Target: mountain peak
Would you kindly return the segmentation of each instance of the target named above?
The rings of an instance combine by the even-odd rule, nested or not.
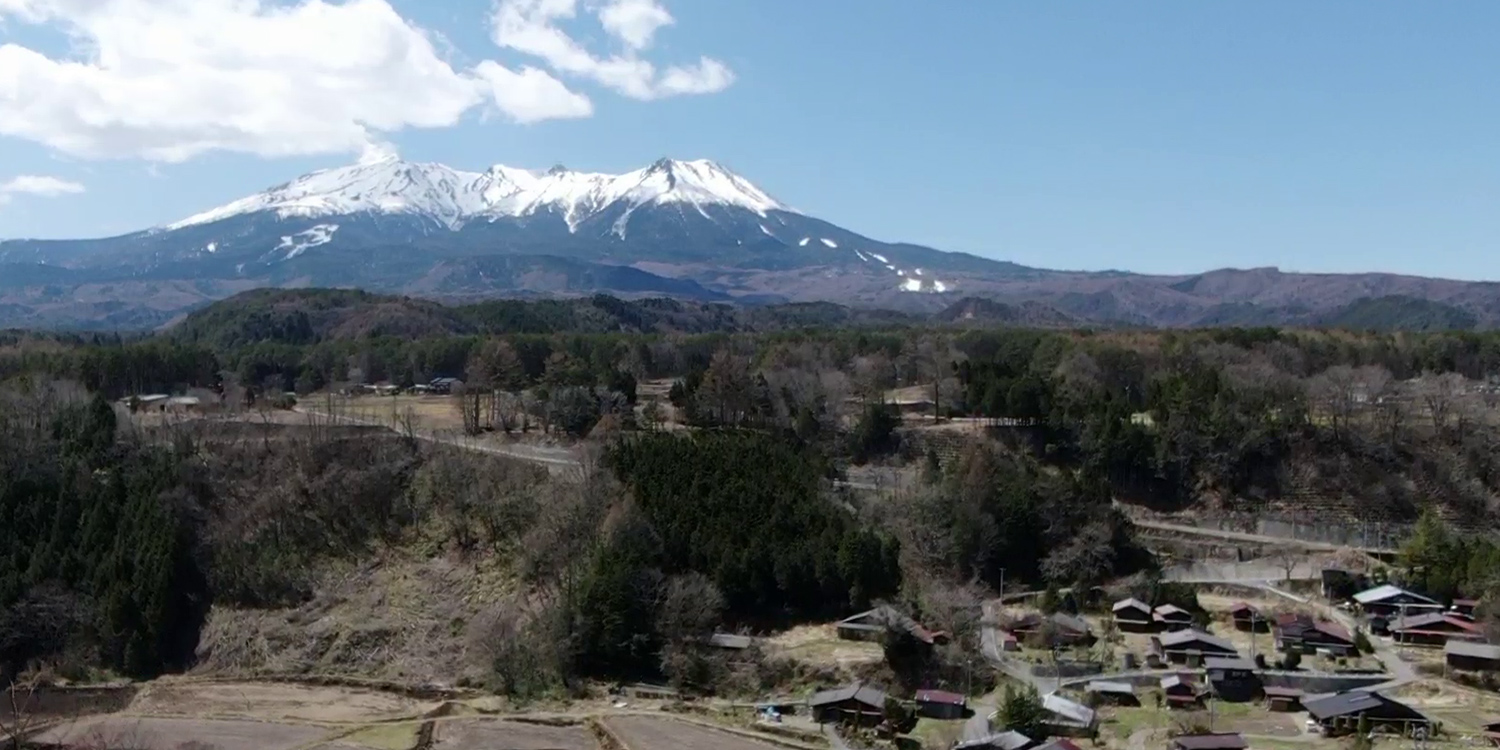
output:
[[[752,183],[709,160],[681,161],[663,157],[646,168],[621,175],[574,172],[559,164],[542,173],[495,164],[483,173],[464,172],[441,164],[403,161],[393,152],[369,152],[353,165],[314,172],[268,190],[168,225],[167,230],[212,223],[244,214],[274,212],[279,219],[314,218],[365,213],[423,216],[456,229],[472,217],[521,216],[552,209],[564,216],[570,228],[619,202],[630,209],[646,204],[686,204],[744,209],[764,217],[768,211],[791,211]]]

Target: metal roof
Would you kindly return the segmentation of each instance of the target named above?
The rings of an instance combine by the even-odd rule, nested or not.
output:
[[[1134,694],[1134,687],[1129,683],[1124,682],[1099,680],[1088,682],[1084,691],[1088,692],[1111,693],[1120,694]]]
[[[1021,750],[1032,744],[1033,740],[1025,735],[1015,731],[1007,731],[977,739],[961,742],[953,746],[954,750],[976,750],[993,748],[999,750]]]
[[[747,649],[752,645],[753,639],[749,636],[733,634],[717,633],[710,637],[710,643],[714,646],[721,648],[738,650]]]
[[[1096,719],[1096,712],[1086,706],[1067,699],[1054,693],[1050,693],[1043,697],[1043,706],[1045,710],[1070,722],[1084,726],[1091,726]]]
[[[921,690],[916,693],[915,700],[920,703],[936,703],[963,706],[967,704],[967,700],[965,696],[953,692],[938,690]]]
[[[1247,659],[1236,657],[1205,657],[1203,664],[1206,669],[1213,670],[1238,670],[1251,671],[1256,668],[1255,664]]]
[[[1455,655],[1500,661],[1500,645],[1484,644],[1457,639],[1449,639],[1444,647],[1444,655]]]
[[[1178,736],[1171,739],[1172,745],[1186,750],[1243,750],[1249,746],[1244,738],[1238,733],[1223,733],[1221,734],[1207,734],[1185,735]]]
[[[1126,598],[1113,604],[1112,609],[1113,612],[1118,612],[1123,609],[1130,608],[1139,609],[1149,613],[1153,610],[1149,605],[1135,598]]]
[[[1315,719],[1320,720],[1359,713],[1378,707],[1383,704],[1380,698],[1369,692],[1351,691],[1315,700],[1303,702],[1303,708]]]
[[[1361,604],[1377,603],[1404,595],[1431,604],[1437,604],[1434,600],[1390,584],[1386,584],[1355,594],[1354,597],[1355,601]]]
[[[1237,651],[1229,641],[1195,629],[1188,629],[1167,633],[1159,636],[1159,641],[1164,648],[1176,647],[1195,642],[1200,642],[1230,653],[1237,653]]]
[[[885,693],[875,688],[857,682],[850,685],[815,693],[808,701],[809,706],[818,706],[844,702],[852,699],[862,704],[883,710],[885,705]]]

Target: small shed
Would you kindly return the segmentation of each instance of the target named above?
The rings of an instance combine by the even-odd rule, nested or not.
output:
[[[1131,683],[1099,680],[1086,683],[1085,692],[1095,701],[1095,705],[1140,706],[1140,702]]]
[[[1114,603],[1112,607],[1112,615],[1117,628],[1122,631],[1129,632],[1143,632],[1153,630],[1155,626],[1152,607],[1144,602],[1133,598],[1127,598]]]
[[[1175,630],[1191,628],[1193,624],[1193,616],[1189,611],[1171,604],[1164,604],[1155,608],[1153,612],[1153,619],[1159,627],[1168,630]]]
[[[1446,666],[1453,669],[1477,672],[1487,672],[1500,671],[1500,645],[1485,644],[1455,639],[1448,641],[1444,647],[1444,657]]]
[[[1246,602],[1237,602],[1230,608],[1229,613],[1234,627],[1238,630],[1248,632],[1264,632],[1269,630],[1269,620],[1262,615],[1258,608]]]
[[[1259,691],[1260,683],[1255,671],[1255,665],[1249,660],[1237,657],[1206,657],[1204,663],[1208,684],[1216,695],[1222,699],[1232,701],[1251,701]]]
[[[817,693],[808,700],[808,706],[815,721],[822,723],[854,724],[862,726],[875,726],[884,721],[886,694],[879,689],[856,682],[847,686]]]
[[[709,637],[709,646],[728,651],[743,651],[749,649],[753,644],[753,638],[746,635],[723,633],[716,633]]]
[[[1483,725],[1483,733],[1486,738],[1493,746],[1500,747],[1500,721],[1490,721]]]
[[[965,696],[953,692],[938,690],[922,690],[917,692],[915,697],[916,709],[919,716],[938,719],[964,719],[967,711],[967,700]]]
[[[1282,712],[1293,712],[1302,710],[1301,701],[1304,694],[1303,690],[1297,688],[1281,687],[1265,687],[1263,691],[1267,702],[1268,710]]]
[[[1035,741],[1025,735],[1015,731],[1007,731],[960,742],[953,746],[953,750],[1026,750],[1034,745]]]
[[[1173,737],[1169,742],[1169,750],[1246,750],[1248,745],[1245,739],[1238,733],[1203,733],[1201,734],[1186,734]]]
[[[1054,736],[1087,736],[1093,732],[1098,722],[1097,712],[1087,706],[1065,698],[1054,692],[1043,696],[1043,707],[1047,714],[1043,724]]]
[[[1200,702],[1199,689],[1181,675],[1170,675],[1160,679],[1160,687],[1167,703],[1170,708],[1196,708]]]

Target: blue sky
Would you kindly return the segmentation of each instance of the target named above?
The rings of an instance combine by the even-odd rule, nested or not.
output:
[[[548,23],[600,57],[626,51],[663,69],[711,58],[732,73],[732,82],[701,83],[702,92],[637,91],[567,67],[521,42],[504,49],[494,41],[490,0],[389,0],[403,20],[432,38],[438,55],[460,74],[490,60],[515,71],[532,64],[567,89],[539,110],[474,106],[446,125],[375,133],[408,158],[479,170],[491,163],[623,172],[664,156],[718,160],[800,210],[882,240],[909,241],[1045,267],[1180,273],[1223,267],[1277,266],[1298,271],[1389,271],[1474,279],[1500,279],[1500,138],[1496,138],[1500,101],[1500,3],[1455,1],[1421,7],[1399,2],[1109,3],[847,0],[659,0],[674,20],[633,45],[605,30],[581,0],[576,18],[556,17]],[[91,141],[68,141],[49,123],[6,129],[7,111],[40,94],[6,89],[6,55],[0,50],[0,185],[17,175],[48,176],[86,189],[0,193],[0,237],[70,237],[114,234],[171,221],[318,168],[352,162],[355,150],[309,136],[303,156],[268,156],[270,138],[302,138],[285,107],[236,115],[261,131],[239,144],[171,154],[180,126],[169,120],[123,135],[80,124]],[[109,34],[116,21],[35,10],[62,0],[0,0],[0,41],[58,60],[90,58],[66,32]],[[360,89],[362,100],[337,111],[378,118],[381,92]],[[434,99],[407,120],[448,104]]]

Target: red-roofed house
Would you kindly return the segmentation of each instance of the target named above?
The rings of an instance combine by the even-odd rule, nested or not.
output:
[[[916,692],[915,701],[918,715],[929,718],[944,719],[963,719],[967,706],[966,697],[956,693],[939,690],[923,690]]]
[[[1391,622],[1389,627],[1392,638],[1399,643],[1442,646],[1450,639],[1483,640],[1483,632],[1481,626],[1471,620],[1454,613],[1444,612],[1432,612],[1408,617]]]

